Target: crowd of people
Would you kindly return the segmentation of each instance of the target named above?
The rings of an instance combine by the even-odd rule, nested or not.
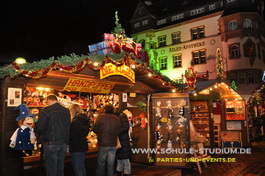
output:
[[[128,135],[129,127],[129,122],[126,113],[127,111],[116,113],[113,105],[109,104],[105,105],[101,112],[96,119],[93,127],[90,127],[89,118],[79,105],[75,104],[68,108],[61,105],[58,101],[56,95],[51,95],[47,96],[47,106],[42,109],[39,114],[38,121],[36,122],[34,130],[38,138],[38,143],[42,144],[44,150],[45,164],[46,172],[48,176],[64,176],[64,163],[68,145],[71,156],[73,169],[76,176],[86,176],[85,157],[88,150],[87,136],[90,130],[97,134],[98,142],[97,165],[97,176],[113,176],[115,171],[119,175],[131,175],[130,153],[131,154],[129,134]],[[122,148],[117,149],[117,140],[119,139]],[[115,168],[115,161],[117,161],[117,168]]]

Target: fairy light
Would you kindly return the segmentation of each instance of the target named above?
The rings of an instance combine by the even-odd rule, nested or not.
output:
[[[37,89],[41,91],[45,89],[42,87],[37,87]]]
[[[197,93],[192,94],[195,96],[197,96]]]
[[[98,62],[94,62],[93,64],[94,66],[98,66],[100,64]]]
[[[153,75],[150,73],[148,73],[148,76],[151,77]]]
[[[174,89],[171,91],[174,93],[177,91]]]
[[[211,86],[209,89],[211,92],[213,90]]]
[[[133,69],[137,67],[133,64],[134,65],[131,65],[132,70]]]

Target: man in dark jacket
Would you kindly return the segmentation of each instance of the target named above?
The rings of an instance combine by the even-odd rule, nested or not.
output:
[[[67,143],[69,142],[70,120],[70,114],[68,109],[59,104],[56,95],[49,95],[47,98],[47,104],[48,106],[41,110],[39,116],[38,121],[35,126],[35,132],[41,140],[40,142],[43,144],[45,157],[45,163],[46,171],[48,176],[64,176],[64,161],[67,150]]]
[[[116,150],[117,138],[120,133],[121,124],[120,119],[118,116],[114,115],[114,107],[111,105],[106,105],[104,108],[104,113],[99,115],[94,126],[93,131],[98,135],[98,139],[97,170],[97,175],[100,176],[113,176],[114,174],[114,165]],[[107,173],[105,173],[105,164],[107,161]]]
[[[129,134],[129,124],[128,117],[131,112],[126,109],[119,115],[121,122],[121,134],[119,135],[119,139],[122,147],[121,148],[117,150],[116,154],[117,162],[117,175],[122,175],[123,172],[123,176],[127,176],[131,174],[131,165],[130,161],[131,153],[130,141]]]

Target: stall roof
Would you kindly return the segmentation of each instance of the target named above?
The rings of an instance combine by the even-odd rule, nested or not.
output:
[[[178,85],[178,88],[181,88],[185,90],[184,92],[187,93],[195,95],[198,94],[202,94],[206,95],[210,93],[211,90],[215,91],[220,94],[221,98],[226,100],[235,99],[244,99],[231,87],[231,83],[226,79],[222,79],[220,80],[214,79],[216,80],[210,80],[198,82],[196,82],[196,88],[190,89],[192,88],[185,89],[184,84]]]

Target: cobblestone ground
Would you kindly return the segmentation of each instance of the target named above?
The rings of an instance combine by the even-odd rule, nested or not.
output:
[[[229,158],[235,158],[237,162],[222,162],[208,163],[208,167],[202,167],[202,174],[198,174],[200,173],[195,169],[182,169],[182,175],[185,176],[198,176],[196,175],[205,176],[265,176],[265,141],[261,141],[263,142],[253,143],[253,146],[251,150],[251,154],[243,154],[223,155],[219,157],[224,158],[224,157]]]

